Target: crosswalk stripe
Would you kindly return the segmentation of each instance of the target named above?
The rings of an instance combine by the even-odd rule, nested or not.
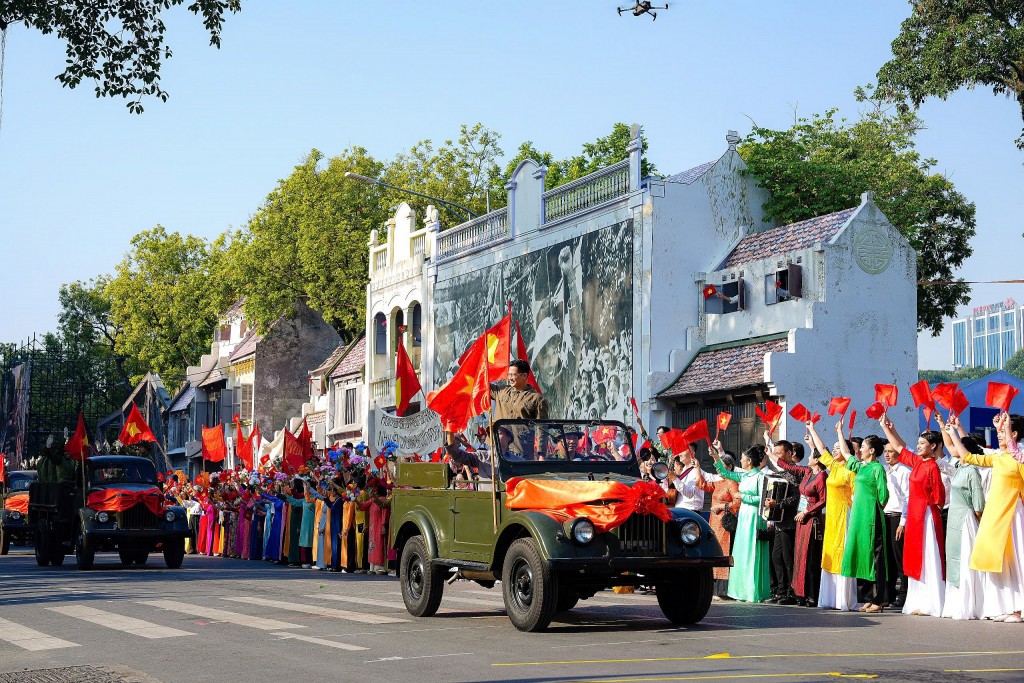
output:
[[[0,640],[6,641],[23,649],[31,651],[36,651],[74,647],[78,648],[79,644],[53,637],[0,617]]]
[[[405,610],[406,608],[404,602],[380,600],[367,598],[362,598],[343,595],[328,594],[322,595],[307,595],[303,597],[318,599],[325,599],[335,601],[349,602],[353,603],[386,608]]]
[[[289,611],[306,613],[364,623],[373,624],[383,624],[404,623],[409,620],[392,617],[343,610],[315,605],[299,604],[289,601],[273,600],[255,597],[225,597],[224,600],[241,603],[275,608]]]
[[[293,639],[302,641],[350,651],[361,651],[366,650],[369,648],[360,646],[343,643],[315,637],[302,635],[288,632],[274,632],[269,635],[279,636],[285,639]]]
[[[305,628],[305,626],[282,621],[238,613],[171,600],[154,600],[150,601],[139,601],[140,603],[167,610],[174,611],[198,617],[240,625],[267,631],[298,628]]]
[[[190,632],[172,628],[82,605],[71,605],[58,607],[49,607],[48,610],[79,619],[108,628],[150,639],[155,639],[195,635]]]
[[[444,595],[442,599],[442,603],[451,601],[484,606],[496,609],[504,609],[504,604],[503,600],[487,600],[448,595]],[[390,592],[387,594],[397,595],[401,595],[401,593]]]

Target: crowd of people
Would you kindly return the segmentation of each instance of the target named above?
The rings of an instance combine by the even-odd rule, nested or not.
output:
[[[1024,437],[1024,416],[1003,413],[994,418],[999,448],[988,449],[980,436],[966,433],[954,415],[946,422],[939,416],[939,429],[922,432],[911,449],[885,414],[879,420],[880,435],[846,438],[840,418],[832,448],[826,447],[813,421],[806,422],[806,445],[765,437],[765,444],[748,447],[738,459],[716,440],[710,449],[716,472],[703,471],[692,450],[670,456],[672,468],[663,486],[675,506],[691,509],[708,519],[722,547],[734,556],[734,568],[715,569],[719,595],[736,600],[877,613],[890,608],[914,615],[1021,623],[1024,604],[1024,455],[1018,442]],[[651,450],[639,454],[645,475],[659,455]]]
[[[353,573],[388,574],[388,531],[392,482],[388,463],[389,447],[371,460],[363,444],[347,444],[309,460],[295,472],[285,473],[271,467],[258,471],[241,468],[197,475],[191,482],[181,474],[168,473],[162,482],[167,500],[185,507],[193,535],[186,543],[187,553],[252,560],[263,560],[291,567]]]

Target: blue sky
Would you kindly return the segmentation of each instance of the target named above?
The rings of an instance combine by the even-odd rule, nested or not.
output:
[[[390,2],[274,2],[258,0],[227,21],[221,51],[209,47],[200,22],[179,7],[168,15],[168,42],[175,54],[162,70],[168,103],[148,102],[142,117],[128,114],[121,100],[96,99],[88,85],[69,91],[54,80],[66,57],[57,39],[14,26],[8,32],[0,145],[0,236],[5,264],[0,340],[14,340],[55,328],[59,284],[113,270],[133,234],[156,225],[208,237],[245,223],[271,189],[313,147],[331,156],[356,143],[384,159],[425,138],[440,140],[457,135],[459,124],[479,121],[502,134],[507,153],[525,139],[558,156],[571,154],[619,121],[642,123],[648,136],[649,156],[663,174],[678,171],[719,156],[727,128],[748,132],[751,122],[785,128],[796,111],[807,115],[837,105],[850,117],[857,115],[852,88],[872,81],[910,7],[905,2],[676,2],[656,20],[616,15],[614,0]],[[1024,156],[1012,145],[1022,125],[1014,102],[977,89],[926,104],[920,113],[929,127],[919,135],[919,145],[978,207],[978,237],[962,275],[975,281],[1021,277],[1012,266],[1024,232]],[[946,367],[951,363],[949,334],[920,340],[921,367]],[[1024,298],[1024,287],[977,285],[973,304]]]

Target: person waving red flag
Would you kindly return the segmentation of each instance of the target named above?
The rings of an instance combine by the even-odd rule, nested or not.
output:
[[[156,438],[136,405],[132,403],[130,413],[121,430],[118,439],[123,445],[131,445],[142,442],[157,442]]]
[[[471,418],[490,409],[490,387],[488,383],[487,360],[487,335],[482,335],[464,353],[459,367],[452,378],[439,388],[428,393],[426,397],[426,405],[441,416],[442,425],[445,431],[458,432],[465,430]]]
[[[68,456],[79,462],[83,461],[89,452],[89,442],[82,412],[79,410],[78,421],[75,431],[65,445],[64,449]]]

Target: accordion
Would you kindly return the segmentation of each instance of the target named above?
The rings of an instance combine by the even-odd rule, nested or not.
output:
[[[770,522],[777,522],[782,520],[783,516],[783,510],[780,504],[781,500],[789,496],[790,483],[784,478],[770,476],[766,476],[763,481],[762,493],[759,512],[763,519]],[[777,504],[773,508],[768,508],[764,502],[769,499],[775,500]]]

